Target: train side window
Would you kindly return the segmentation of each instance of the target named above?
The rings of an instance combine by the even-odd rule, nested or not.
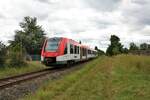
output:
[[[73,46],[74,45],[70,44],[70,54],[73,54]]]
[[[79,54],[79,46],[75,46],[75,54]]]
[[[86,51],[85,53],[86,49],[84,47],[84,57],[86,53]]]
[[[90,54],[90,50],[88,50],[88,54]]]
[[[64,54],[67,54],[67,44],[65,47]]]
[[[84,48],[82,48],[82,51],[84,57]]]
[[[91,54],[91,50],[89,50],[89,54]]]
[[[84,57],[84,48],[82,48],[82,54]]]
[[[79,45],[77,48],[77,54],[79,54]]]
[[[83,56],[85,56],[85,48],[83,48]]]
[[[77,54],[77,46],[73,46],[75,47],[74,51],[75,49],[75,54]]]
[[[87,54],[87,49],[85,49],[85,57]]]

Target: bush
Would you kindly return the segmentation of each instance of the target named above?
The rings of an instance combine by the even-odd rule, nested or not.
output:
[[[7,52],[6,47],[1,41],[0,44],[0,67],[3,66],[4,66],[6,59],[6,54]]]
[[[10,47],[9,54],[9,61],[8,62],[9,66],[13,67],[18,66],[19,66],[19,67],[27,64],[25,58],[25,53],[26,55],[25,50],[26,49],[23,49],[21,44],[17,44],[13,47]]]
[[[120,38],[119,37],[115,35],[111,35],[110,42],[111,43],[108,47],[106,51],[106,55],[111,56],[121,54],[123,53],[126,54],[128,53],[128,49],[127,48],[123,48],[123,46],[120,42]]]
[[[120,38],[119,37],[115,35],[111,35],[110,41],[111,43],[108,48],[107,47],[106,54],[109,56],[111,56],[123,53],[123,46],[120,42]]]

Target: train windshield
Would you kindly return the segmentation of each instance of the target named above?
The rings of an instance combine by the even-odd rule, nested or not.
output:
[[[47,44],[45,50],[48,51],[56,51],[58,49],[59,43],[59,42],[61,38],[50,38],[52,39],[48,39]]]

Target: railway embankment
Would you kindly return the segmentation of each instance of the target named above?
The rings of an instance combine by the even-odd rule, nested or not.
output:
[[[74,70],[78,70],[78,69],[82,68],[83,65],[87,63],[85,62],[86,63],[77,64],[69,67],[63,66],[61,66],[57,68],[48,68],[43,70],[31,72],[28,72],[24,74],[18,75],[11,77],[0,79],[0,100],[16,100],[21,98],[27,95],[27,94],[36,92],[36,90],[44,84],[51,80],[52,81],[60,78],[64,75],[68,74],[74,71]]]
[[[148,56],[125,55],[124,55],[117,55],[119,56],[110,57],[106,57],[104,56],[94,60],[88,63],[80,70],[75,71],[61,77],[60,79],[51,81],[51,80],[46,82],[42,87],[35,92],[30,94],[23,99],[26,100],[149,100],[150,98],[150,67],[150,57]]]
[[[31,61],[27,63],[29,64],[27,66],[9,67],[5,66],[7,67],[0,68],[0,79],[3,78],[4,78],[17,75],[29,72],[37,71],[38,70],[44,69],[47,67],[45,66],[39,62],[37,61]]]

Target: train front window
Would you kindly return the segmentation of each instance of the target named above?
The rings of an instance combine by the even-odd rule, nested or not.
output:
[[[52,39],[48,39],[47,44],[45,50],[48,51],[56,51],[58,49],[59,43],[59,42],[61,38],[50,38]]]

